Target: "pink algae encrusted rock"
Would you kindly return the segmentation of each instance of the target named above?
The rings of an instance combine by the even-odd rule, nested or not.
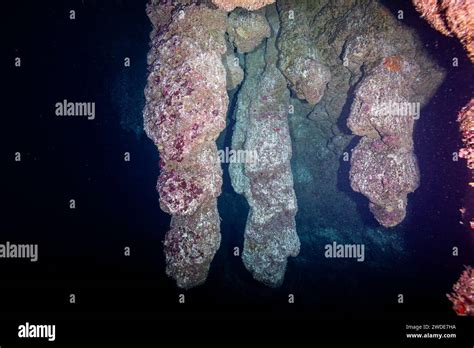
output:
[[[212,0],[213,3],[220,8],[225,10],[225,11],[229,12],[233,10],[237,7],[241,7],[251,11],[259,9],[267,5],[271,4],[275,2],[275,0]]]
[[[212,259],[220,244],[220,222],[216,207],[216,198],[221,193],[222,176],[215,140],[224,127],[228,101],[226,89],[226,75],[221,56],[226,52],[225,38],[226,16],[224,12],[193,4],[176,6],[170,1],[151,1],[146,10],[154,26],[151,36],[151,47],[148,55],[149,75],[145,90],[146,104],[144,111],[144,129],[157,146],[160,153],[160,174],[157,185],[162,210],[172,214],[171,229],[166,235],[164,244],[168,275],[175,278],[179,287],[188,288],[198,285],[205,281]]]
[[[453,310],[460,316],[474,316],[474,267],[466,266],[458,281],[453,285],[453,291],[451,294],[447,294],[448,299],[452,302],[453,306]]]
[[[467,162],[467,166],[470,171],[471,179],[469,185],[470,186],[468,194],[472,196],[473,194],[472,190],[474,189],[474,178],[473,174],[474,168],[474,98],[471,98],[468,104],[462,108],[458,115],[458,121],[460,124],[460,129],[464,146],[459,150],[459,157],[464,158]],[[463,215],[467,216],[471,215],[471,218],[469,220],[469,228],[474,231],[474,220],[472,217],[472,212],[473,206],[468,204],[465,208]]]
[[[220,245],[220,219],[215,198],[210,204],[201,205],[194,214],[187,216],[174,215],[172,219],[170,231],[166,234],[164,244],[166,252],[167,274],[176,279],[178,286],[182,288],[189,288],[204,283],[208,273],[210,261]]]
[[[379,223],[386,227],[392,227],[397,225],[405,218],[408,193],[413,192],[419,186],[419,172],[416,158],[413,152],[413,143],[412,136],[415,118],[419,117],[419,103],[415,100],[409,100],[412,96],[411,86],[419,68],[414,62],[410,62],[403,57],[386,57],[363,79],[356,89],[355,97],[347,123],[353,133],[363,137],[354,150],[351,159],[350,179],[352,188],[366,196],[370,200],[369,208]]]
[[[160,195],[160,205],[162,210],[172,215],[190,215],[197,210],[198,207],[204,204],[209,204],[209,201],[220,195],[222,180],[222,172],[217,154],[217,148],[214,142],[201,145],[192,156],[194,157],[180,163],[179,166],[174,166],[172,162],[167,166],[162,167],[162,172],[158,179],[157,188]]]
[[[463,44],[466,49],[471,60],[474,62],[474,1],[470,0],[413,0],[415,7],[422,15],[435,29],[448,36],[456,36]]]
[[[363,194],[370,200],[369,207],[371,211],[380,224],[386,227],[391,227],[397,225],[405,218],[407,201],[407,194],[416,190],[419,184],[419,173],[416,158],[412,149],[401,147],[392,147],[386,144],[383,139],[374,139],[367,137],[363,137],[352,153],[350,175],[351,185],[354,190]]]
[[[468,169],[474,170],[474,99],[473,97],[466,106],[462,108],[458,115],[458,121],[460,124],[460,128],[464,145],[464,147],[460,149],[459,154],[461,158],[466,158]]]
[[[445,35],[452,36],[456,36],[464,46],[471,61],[474,62],[474,1],[470,0],[413,0],[414,5],[431,26]],[[463,141],[464,147],[459,150],[460,157],[466,159],[468,168],[471,170],[471,180],[474,167],[474,142],[473,138],[474,128],[474,99],[471,99],[469,103],[462,109],[458,115],[458,120]],[[474,221],[470,220],[470,228],[474,230]],[[469,184],[472,190],[474,183],[472,180]],[[471,210],[471,206],[466,209]]]

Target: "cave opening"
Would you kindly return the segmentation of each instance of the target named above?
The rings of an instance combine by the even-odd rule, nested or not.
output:
[[[403,7],[376,1],[341,4],[318,2],[303,2],[296,4],[288,0],[282,0],[259,11],[234,10],[227,15],[224,44],[227,49],[221,58],[226,71],[227,98],[226,126],[217,139],[218,150],[261,150],[258,165],[222,163],[222,187],[218,202],[222,240],[209,275],[208,284],[226,289],[227,299],[234,299],[243,291],[260,302],[290,291],[299,292],[308,302],[321,304],[325,297],[347,296],[348,290],[361,307],[369,304],[374,298],[421,272],[430,272],[431,253],[440,254],[446,243],[466,243],[455,205],[462,201],[463,191],[461,180],[448,182],[450,177],[466,176],[461,164],[452,163],[451,157],[459,146],[458,128],[452,116],[468,97],[467,86],[462,81],[469,65],[461,57],[459,70],[450,71],[451,58],[441,49],[450,47],[450,55],[461,56],[463,49],[431,30],[408,4]],[[349,261],[327,262],[323,248],[333,244],[365,245],[364,267],[355,266]],[[443,259],[447,268],[454,270],[462,260]],[[361,294],[358,290],[362,282],[371,289]],[[447,200],[454,207],[447,212],[442,209]],[[441,278],[435,285],[440,290],[446,280]],[[392,116],[381,104],[397,110]],[[274,288],[270,298],[263,284]],[[316,290],[320,297],[306,296]],[[442,232],[447,229],[454,232],[448,236]],[[404,14],[403,21],[398,17],[401,10]],[[295,229],[298,237],[289,237]],[[426,290],[419,287],[418,294]]]
[[[370,245],[372,262],[373,272],[369,277],[366,271],[362,271],[344,284],[355,287],[362,281],[372,282],[403,265],[415,263],[419,266],[385,283],[387,288],[401,281],[403,277],[410,276],[419,272],[429,272],[430,254],[439,251],[447,241],[452,242],[453,237],[442,237],[444,229],[452,230],[460,244],[470,243],[458,225],[459,215],[457,209],[451,209],[447,215],[442,208],[447,200],[456,206],[462,202],[465,186],[462,180],[446,183],[446,177],[468,177],[462,165],[453,165],[449,159],[460,145],[457,125],[453,117],[469,97],[465,83],[466,68],[448,72],[436,92],[425,105],[416,119],[413,138],[421,174],[421,185],[414,193],[410,194],[406,218],[399,226],[387,230],[380,227],[367,208],[368,199],[351,189],[348,174],[351,163],[342,157],[357,145],[358,137],[353,137],[346,125],[358,84],[364,77],[366,65],[361,64],[360,75],[352,74],[350,78],[355,81],[347,90],[342,108],[336,119],[331,119],[320,105],[313,106],[302,100],[291,90],[290,104],[295,111],[288,117],[292,142],[292,170],[299,210],[296,217],[298,234],[302,242],[300,256],[290,259],[283,291],[302,287],[321,290],[318,283],[335,284],[341,280],[338,274],[346,274],[347,265],[330,266],[314,257],[329,242],[334,240],[366,243]],[[463,46],[453,44],[451,39],[435,34],[408,3],[403,6],[407,26],[417,34],[428,53],[442,69],[449,70],[452,56],[447,57],[444,48],[449,47],[453,55],[461,58],[461,66],[468,67],[470,62],[463,56]],[[233,210],[235,218],[235,205],[241,215],[232,224],[248,214],[248,203],[231,188],[228,170],[224,165],[224,192],[220,199],[220,207],[223,218]],[[241,222],[237,235],[228,239],[232,245],[242,243],[244,226]],[[225,131],[225,146],[229,146],[235,121],[229,116],[230,127]],[[242,85],[232,95],[228,116],[232,114],[237,106],[236,101]],[[382,3],[395,17],[401,9],[400,4]],[[223,234],[234,234],[237,230],[224,227]],[[446,266],[455,269],[458,265],[458,261]],[[444,171],[441,176],[431,175],[438,170]],[[309,271],[317,268],[319,274]],[[247,77],[245,62],[242,66]],[[434,225],[446,227],[434,229]],[[434,237],[437,243],[431,243]],[[383,258],[385,264],[379,263]],[[433,203],[427,205],[427,200]]]

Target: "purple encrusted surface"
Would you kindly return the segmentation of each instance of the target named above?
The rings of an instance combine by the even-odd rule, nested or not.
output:
[[[171,230],[167,233],[164,244],[168,275],[175,278],[179,287],[189,288],[205,282],[212,259],[220,244],[220,222],[215,199],[220,195],[222,182],[222,171],[218,160],[215,142],[220,132],[224,129],[228,100],[226,89],[226,75],[221,56],[226,52],[225,38],[226,16],[224,12],[193,4],[175,7],[169,0],[159,4],[151,1],[146,10],[155,28],[151,34],[151,46],[148,59],[150,73],[145,91],[146,101],[144,112],[144,124],[146,133],[156,144],[160,153],[160,174],[157,185],[162,210],[172,214]]]

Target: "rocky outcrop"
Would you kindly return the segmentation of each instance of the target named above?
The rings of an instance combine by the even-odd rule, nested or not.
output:
[[[431,0],[413,0],[413,3],[417,9],[430,24],[434,28],[445,35],[450,36],[456,36],[464,46],[471,61],[474,62],[474,2],[469,0],[461,0],[457,1],[449,0],[443,0],[439,1]],[[473,196],[472,189],[474,185],[472,169],[474,169],[474,143],[473,139],[474,127],[474,102],[472,98],[467,105],[458,113],[458,121],[460,124],[460,129],[464,147],[459,150],[459,157],[467,159],[467,166],[471,171],[471,182],[469,183],[471,191],[466,194]],[[472,207],[461,208],[463,217],[473,215]],[[469,221],[469,227],[474,230],[474,221],[471,217]]]
[[[288,257],[298,255],[300,247],[295,221],[297,206],[291,165],[292,147],[289,123],[299,156],[292,163],[298,188],[309,215],[314,216],[317,207],[326,220],[314,224],[314,228],[330,225],[337,219],[348,222],[357,214],[354,202],[336,188],[340,176],[338,164],[353,136],[361,137],[351,156],[350,180],[352,188],[369,198],[370,209],[382,226],[393,227],[405,218],[408,194],[418,187],[419,177],[412,137],[415,120],[443,78],[443,74],[425,53],[420,41],[377,1],[368,0],[334,1],[279,0],[278,4],[257,10],[273,1],[213,1],[219,10],[208,1],[187,0],[175,1],[153,0],[146,10],[154,26],[148,58],[149,68],[144,119],[146,133],[156,144],[160,153],[160,174],[157,185],[162,209],[172,215],[171,227],[164,240],[167,272],[181,288],[189,288],[203,283],[220,242],[219,221],[216,199],[221,193],[222,176],[215,140],[225,127],[229,93],[238,103],[233,111],[236,122],[232,140],[232,150],[258,154],[254,161],[230,162],[230,178],[235,191],[246,196],[250,209],[245,229],[243,262],[257,280],[273,287],[283,283]],[[467,140],[470,136],[472,122],[469,116],[459,116]],[[344,217],[326,214],[330,203],[340,215],[340,204],[350,208]],[[352,136],[339,128],[346,120]],[[460,154],[471,159],[468,146]],[[236,7],[243,7],[228,14],[221,10],[231,11]],[[289,109],[294,115],[288,120]]]
[[[307,14],[305,6],[300,6],[290,1],[278,2],[278,9],[280,13],[281,26],[282,28],[278,39],[279,57],[279,68],[288,80],[291,88],[296,94],[298,98],[305,100],[311,104],[315,104],[321,100],[327,85],[331,78],[331,74],[329,68],[323,64],[312,39],[310,23]]]
[[[198,285],[205,281],[211,261],[220,244],[219,217],[216,207],[216,197],[221,193],[222,175],[215,140],[224,128],[228,101],[226,90],[226,75],[221,56],[226,52],[225,38],[226,17],[223,12],[194,4],[176,7],[170,2],[151,2],[146,10],[154,26],[151,36],[151,47],[148,57],[149,73],[145,94],[144,124],[146,133],[156,144],[160,153],[160,174],[157,185],[161,209],[172,214],[171,228],[166,235],[164,244],[168,275],[175,278],[179,287],[188,288]]]
[[[466,268],[462,273],[459,279],[453,286],[453,291],[451,294],[447,294],[448,299],[453,303],[453,309],[457,315],[462,316],[474,316],[474,268],[466,265]]]
[[[232,11],[237,7],[241,7],[251,11],[259,9],[267,5],[275,2],[275,0],[212,0],[213,3],[221,9],[223,9],[228,12]]]
[[[264,39],[270,37],[270,27],[262,11],[256,12],[251,12],[237,9],[230,14],[228,20],[228,26],[227,31],[229,36],[230,42],[232,42],[237,49],[239,53],[247,53],[253,51],[262,41]]]
[[[408,41],[410,33],[394,24],[392,17],[386,19],[386,32],[383,36],[374,34],[370,29],[365,33],[359,33],[346,41],[343,57],[346,65],[353,74],[360,76],[360,81],[355,90],[355,97],[347,123],[353,133],[363,137],[352,153],[350,177],[351,185],[354,190],[363,194],[370,200],[369,207],[379,223],[386,227],[396,226],[406,217],[407,193],[413,192],[419,186],[419,172],[413,146],[412,134],[415,120],[420,117],[421,108],[432,95],[441,81],[443,74],[436,68],[426,55],[418,54],[422,50],[416,40],[413,44]],[[425,71],[431,71],[432,76],[427,76]],[[395,37],[402,38],[397,41]]]
[[[226,54],[223,60],[223,63],[226,70],[226,82],[227,90],[232,90],[239,86],[242,81],[244,77],[244,72],[240,65],[239,60],[234,54],[232,50],[227,50]]]
[[[460,157],[466,159],[468,168],[474,171],[474,99],[473,97],[466,106],[462,108],[458,115],[458,121],[460,124],[460,128],[462,136],[462,140],[464,144],[464,147],[460,149],[459,153]],[[474,186],[474,183],[471,185]]]
[[[395,19],[391,13],[377,1],[368,0],[339,2],[331,1],[303,1],[279,0],[278,6],[282,28],[278,41],[280,52],[279,66],[297,97],[308,101],[310,107],[303,107],[309,119],[314,120],[325,140],[307,139],[308,143],[319,143],[314,158],[309,161],[299,155],[295,162],[295,171],[303,173],[314,161],[312,173],[317,173],[320,165],[327,165],[328,153],[334,152],[339,156],[344,156],[343,152],[351,137],[346,135],[340,127],[340,117],[345,118],[350,108],[347,124],[355,136],[367,137],[354,149],[351,160],[352,168],[350,176],[352,187],[377,202],[372,202],[371,208],[384,226],[394,226],[405,217],[406,194],[417,187],[418,175],[413,148],[412,134],[414,121],[419,115],[404,117],[388,117],[380,107],[375,119],[367,113],[385,104],[396,105],[410,102],[421,109],[432,96],[443,79],[443,73],[425,52],[421,42],[413,32]],[[370,183],[366,176],[384,177],[384,186]],[[369,163],[387,166],[386,172],[370,167]],[[314,61],[313,67],[319,65],[320,69],[309,69],[301,62]],[[385,96],[377,95],[375,90],[386,90]],[[295,135],[306,133],[296,129],[300,126],[295,123]],[[398,89],[390,95],[387,86]],[[360,105],[366,94],[363,110]],[[387,208],[391,214],[382,216]],[[403,175],[399,172],[402,168],[407,172]],[[366,105],[370,98],[374,104]],[[318,176],[313,174],[313,180],[318,180]],[[326,147],[320,149],[320,145],[325,143]],[[305,138],[294,140],[305,142]],[[314,195],[308,195],[308,199],[313,199]],[[392,208],[397,200],[396,209]],[[390,81],[393,75],[396,81]],[[303,201],[303,205],[312,203]]]
[[[351,169],[350,173],[351,185],[354,190],[365,195],[370,201],[369,207],[379,223],[386,227],[394,227],[404,219],[407,201],[407,194],[414,191],[418,187],[419,181],[419,173],[416,158],[413,152],[413,144],[412,137],[414,122],[417,115],[419,102],[411,102],[413,78],[418,75],[418,66],[399,56],[392,56],[382,60],[362,81],[356,89],[354,102],[352,103],[351,112],[347,123],[353,133],[363,137],[354,150],[351,160]]]
[[[469,103],[459,111],[457,122],[459,122],[462,139],[464,146],[459,151],[459,157],[465,159],[470,173],[470,179],[466,202],[473,201],[470,197],[474,197],[474,154],[474,99],[471,99]],[[466,203],[465,207],[461,208],[462,218],[466,220],[466,225],[468,225],[471,230],[474,230],[474,217],[473,204]]]
[[[265,42],[264,46],[247,55],[246,66],[247,76],[240,91],[237,104],[236,123],[232,140],[232,148],[236,150],[257,151],[257,161],[244,163],[231,163],[230,168],[231,181],[236,192],[244,194],[250,206],[250,212],[246,223],[243,257],[243,261],[247,269],[252,272],[254,278],[269,286],[276,287],[283,282],[288,256],[296,256],[299,252],[300,243],[296,233],[295,216],[297,209],[296,197],[293,188],[293,179],[290,166],[291,152],[291,142],[288,125],[289,92],[287,88],[285,79],[276,66],[278,55],[275,45],[275,40],[278,29],[278,16],[273,5],[266,10],[272,29],[272,37]]]
[[[353,189],[365,195],[370,201],[369,207],[379,223],[386,227],[392,227],[397,225],[405,218],[407,199],[407,194],[414,191],[419,186],[419,173],[416,158],[413,152],[413,144],[412,135],[415,118],[419,117],[420,103],[411,99],[413,95],[411,88],[413,81],[413,77],[418,76],[419,67],[412,62],[408,62],[405,57],[391,56],[382,60],[362,81],[356,89],[355,98],[347,124],[353,133],[363,137],[354,150],[351,160],[350,180]]]
[[[474,62],[474,2],[471,0],[412,0],[415,7],[430,24],[434,28],[445,35],[457,37],[462,43],[467,51],[472,62]]]

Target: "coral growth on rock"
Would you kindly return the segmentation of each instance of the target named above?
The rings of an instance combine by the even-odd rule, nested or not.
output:
[[[472,62],[474,62],[474,1],[470,0],[413,0],[415,7],[432,26],[434,28],[445,35],[450,36],[454,35],[462,42],[467,51]]]
[[[211,203],[200,205],[195,212],[189,216],[181,215],[177,215],[173,216],[170,231],[166,234],[164,244],[166,252],[167,270],[167,274],[175,278],[179,287],[188,288],[204,283],[208,274],[210,262],[219,246],[220,240],[220,220],[215,198]]]
[[[326,184],[336,185],[339,160],[354,135],[362,138],[351,156],[350,180],[352,188],[370,199],[370,209],[382,226],[390,227],[399,224],[405,218],[408,193],[413,192],[420,182],[412,137],[415,119],[420,116],[420,109],[434,93],[444,74],[425,52],[415,33],[398,22],[378,1],[368,0],[337,2],[279,0],[275,5],[272,0],[211,1],[185,0],[151,0],[146,12],[154,26],[148,58],[149,73],[145,95],[144,124],[147,135],[154,141],[160,153],[160,174],[157,184],[161,209],[172,215],[171,228],[166,235],[164,244],[168,275],[175,278],[179,287],[189,288],[204,282],[220,241],[220,222],[215,200],[221,194],[222,174],[215,141],[225,126],[229,95],[237,104],[231,110],[236,121],[232,141],[232,150],[258,154],[256,161],[231,162],[229,168],[232,186],[247,199],[250,209],[245,229],[243,262],[256,279],[272,287],[283,283],[288,257],[298,255],[300,247],[295,220],[297,205],[291,165],[305,206],[326,209],[329,199],[335,207],[341,198],[349,205],[347,196],[321,197],[336,190]],[[459,116],[467,140],[472,137],[472,116]],[[348,114],[347,124],[353,135],[345,134],[340,128],[340,116]],[[468,141],[460,156],[472,159],[469,150],[472,144]],[[293,148],[290,130],[295,141],[294,147],[301,155],[291,161]],[[355,207],[344,219],[354,219]],[[318,186],[318,190],[308,190],[306,185]],[[312,144],[312,152],[304,147]],[[332,168],[324,167],[332,160]]]
[[[213,3],[220,8],[225,10],[225,11],[229,12],[233,10],[237,7],[241,7],[251,11],[259,9],[267,5],[275,2],[275,0],[212,0]]]
[[[400,223],[405,217],[407,198],[407,194],[414,191],[418,186],[419,180],[419,173],[416,158],[413,152],[413,145],[412,136],[415,116],[415,106],[420,102],[411,100],[412,95],[411,88],[413,77],[417,77],[419,68],[416,64],[411,63],[399,56],[385,58],[385,59],[366,76],[356,88],[355,97],[347,123],[353,133],[363,137],[354,150],[351,159],[351,169],[350,173],[351,185],[354,190],[365,195],[370,200],[370,209],[379,223],[386,227],[392,227]]]
[[[468,197],[473,196],[474,182],[474,121],[474,97],[467,105],[462,108],[458,115],[458,121],[460,124],[460,128],[462,139],[464,146],[459,151],[459,157],[460,157],[466,160],[468,169],[470,170],[470,177],[469,188],[467,194]],[[468,204],[466,207],[461,209],[463,218],[467,217],[469,228],[474,231],[474,220],[472,212],[473,206]]]
[[[296,256],[299,252],[300,243],[296,233],[295,216],[297,209],[296,197],[293,188],[293,178],[290,166],[291,152],[291,142],[288,125],[289,92],[287,88],[285,79],[276,66],[277,52],[275,45],[275,37],[278,30],[278,16],[274,6],[267,7],[267,15],[271,23],[273,31],[272,37],[265,42],[265,47],[261,47],[247,56],[247,77],[239,94],[236,115],[236,123],[232,141],[233,150],[244,149],[248,151],[256,151],[258,155],[257,161],[246,163],[231,163],[230,172],[233,187],[239,193],[243,193],[247,199],[250,206],[250,212],[246,223],[243,259],[246,268],[252,272],[254,278],[269,286],[278,286],[283,282],[288,256]]]
[[[405,218],[407,201],[407,194],[414,191],[419,186],[419,173],[416,158],[413,153],[412,148],[396,147],[392,147],[381,139],[373,139],[369,137],[363,137],[353,152],[351,160],[351,169],[350,173],[351,185],[354,190],[363,194],[370,200],[369,207],[371,211],[380,224],[386,227],[392,227],[397,225]]]
[[[454,35],[461,41],[465,48],[471,61],[474,62],[474,1],[470,0],[413,0],[414,5],[426,20],[430,23],[432,27],[444,34],[450,36]],[[471,181],[469,184],[472,190],[474,186],[474,182],[472,178],[474,166],[474,158],[473,151],[474,143],[473,138],[474,128],[473,123],[474,115],[474,102],[472,98],[469,103],[462,109],[458,115],[458,120],[464,145],[459,152],[460,157],[466,159],[468,168],[471,170]],[[474,230],[474,221],[470,220],[469,227]],[[472,191],[467,193],[472,196]],[[467,207],[468,211],[473,208]]]
[[[346,123],[354,134],[363,137],[352,153],[350,177],[352,188],[368,197],[370,201],[370,209],[382,226],[391,227],[397,225],[404,219],[406,213],[407,195],[418,187],[419,177],[413,146],[412,134],[415,119],[420,118],[420,110],[433,94],[443,79],[443,73],[424,52],[422,45],[412,32],[398,23],[384,7],[373,1],[364,1],[363,4],[352,7],[348,4],[337,9],[321,9],[320,16],[325,17],[332,13],[332,17],[325,19],[328,23],[317,33],[326,33],[324,29],[339,18],[334,13],[347,17],[344,21],[336,24],[337,37],[332,36],[333,48],[326,50],[317,44],[323,64],[330,66],[332,79],[324,96],[321,101],[321,108],[316,107],[315,111],[329,116],[340,113],[342,108],[340,97],[335,96],[333,82],[346,92],[353,85],[355,97]],[[336,62],[339,56],[346,71],[342,71],[333,63],[324,61],[335,57]]]
[[[459,279],[453,286],[453,293],[447,295],[448,299],[453,303],[453,308],[456,313],[461,316],[474,316],[474,268],[467,266],[461,275]]]
[[[474,171],[474,97],[466,106],[462,108],[458,115],[458,121],[460,124],[460,128],[464,145],[464,147],[460,149],[459,153],[460,157],[466,159],[468,168]]]
[[[403,64],[401,57],[399,56],[391,56],[384,58],[384,59],[383,63],[384,67],[393,72],[398,72],[401,70],[402,62]]]
[[[153,1],[148,5],[147,12],[154,26],[151,36],[151,46],[148,57],[149,73],[145,94],[144,125],[147,134],[157,146],[160,153],[160,174],[157,185],[162,210],[172,214],[171,230],[167,233],[164,244],[167,266],[167,274],[176,279],[178,286],[188,288],[201,284],[206,278],[210,264],[220,244],[219,219],[216,207],[216,198],[221,192],[222,174],[214,142],[224,127],[228,101],[226,90],[226,75],[221,56],[226,52],[225,38],[226,16],[223,12],[194,4],[176,7],[169,1],[161,2]]]

